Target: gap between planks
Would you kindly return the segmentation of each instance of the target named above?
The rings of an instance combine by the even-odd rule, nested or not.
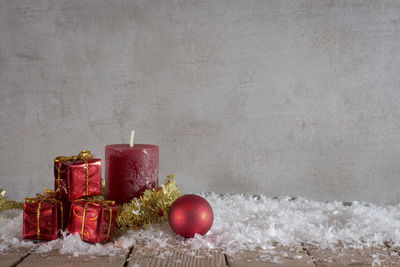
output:
[[[129,252],[126,257],[125,260],[123,267],[127,267],[133,250],[133,246],[132,245],[129,249]]]

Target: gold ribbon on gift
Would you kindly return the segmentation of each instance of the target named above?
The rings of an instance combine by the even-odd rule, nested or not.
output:
[[[115,201],[108,200],[94,199],[78,199],[74,201],[78,202],[85,203],[84,208],[82,219],[81,239],[83,240],[84,236],[84,230],[86,217],[86,213],[88,205],[92,203],[95,204],[101,204],[109,208],[109,211],[110,215],[108,228],[107,235],[105,240],[107,241],[108,240],[111,228],[112,220],[112,210],[111,206],[108,205],[113,204],[115,204]]]
[[[69,157],[61,156],[54,158],[54,162],[59,164],[58,165],[58,175],[57,180],[58,184],[58,188],[61,188],[61,179],[60,175],[61,171],[61,167],[62,163],[69,161],[74,161],[81,160],[85,162],[86,172],[86,197],[88,194],[88,181],[89,177],[88,168],[88,160],[94,157],[95,156],[91,154],[91,152],[87,150],[82,150],[77,156],[73,156]]]
[[[61,201],[56,199],[55,196],[55,194],[50,194],[46,192],[45,195],[37,194],[36,193],[36,198],[30,197],[25,198],[26,203],[32,203],[30,204],[38,203],[37,212],[36,210],[37,220],[37,239],[40,239],[40,211],[42,202],[47,201],[51,202],[55,202],[60,203],[61,210],[61,214],[62,218],[63,218],[63,210],[62,203]],[[62,220],[62,227],[63,225],[63,219]],[[45,188],[49,191],[51,191],[47,189],[48,188]]]

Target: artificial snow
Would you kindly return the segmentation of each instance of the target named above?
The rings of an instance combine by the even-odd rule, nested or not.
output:
[[[63,254],[84,255],[115,255],[138,243],[143,248],[160,249],[160,257],[168,256],[171,251],[167,248],[178,247],[189,252],[194,250],[219,248],[223,252],[231,255],[244,250],[267,250],[277,245],[289,246],[297,248],[302,244],[310,244],[324,248],[334,247],[338,242],[356,247],[360,247],[382,245],[386,242],[394,246],[400,246],[400,205],[390,205],[356,202],[346,205],[338,201],[324,203],[300,198],[294,199],[287,197],[283,197],[275,199],[264,196],[234,195],[222,195],[211,193],[201,195],[207,199],[213,208],[214,216],[214,222],[210,231],[204,236],[197,235],[190,239],[185,239],[175,234],[170,228],[168,223],[151,225],[145,229],[132,230],[106,244],[91,244],[81,241],[79,235],[68,235],[64,233],[64,238],[48,242],[36,242],[22,239],[22,211],[5,211],[0,213],[0,253],[4,254],[11,249],[30,248],[43,253],[56,250]],[[274,256],[271,252],[263,257],[275,257],[275,261],[279,261],[279,256]]]

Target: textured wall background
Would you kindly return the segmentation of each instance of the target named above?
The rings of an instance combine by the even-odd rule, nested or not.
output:
[[[136,142],[160,145],[160,179],[173,172],[183,192],[215,191],[220,192],[264,193],[271,196],[293,195],[322,200],[337,199],[400,202],[400,1],[286,1],[224,0],[174,1],[170,0],[98,1],[2,0],[0,4],[0,171],[1,187],[7,187],[10,199],[19,199],[53,186],[52,161],[54,156],[75,154],[86,148],[103,159],[105,144],[128,142],[131,128],[136,128]]]

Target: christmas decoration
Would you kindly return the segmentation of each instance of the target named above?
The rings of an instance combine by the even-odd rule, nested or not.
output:
[[[11,209],[22,209],[24,204],[21,202],[9,200],[8,199],[6,196],[6,190],[4,189],[0,189],[0,212],[4,210]]]
[[[88,151],[85,150],[80,152],[77,156],[66,157],[62,156],[56,157],[54,160],[55,189],[59,194],[63,195],[70,200],[78,199],[78,198],[97,195],[101,194],[101,159],[95,159],[93,155]]]
[[[83,241],[94,243],[105,242],[111,240],[115,232],[123,233],[130,228],[145,226],[150,223],[160,223],[168,220],[169,208],[175,200],[182,195],[177,188],[173,175],[168,175],[167,179],[161,186],[145,190],[140,198],[135,198],[119,207],[114,201],[104,200],[104,182],[101,178],[101,160],[96,158],[88,151],[84,150],[76,156],[66,157],[58,157],[54,158],[55,191],[45,188],[45,195],[37,194],[37,198],[26,198],[25,204],[15,201],[9,201],[5,194],[5,190],[0,190],[0,211],[7,209],[17,208],[24,209],[23,215],[23,238],[38,240],[53,240],[60,236],[62,230],[68,227],[69,233],[78,233]]]
[[[54,194],[45,195],[37,194],[36,198],[29,197],[25,199],[23,221],[23,239],[46,240],[53,240],[57,238],[59,234],[59,229],[63,229],[64,219],[64,209],[62,201],[56,199]]]
[[[169,208],[176,199],[182,195],[177,187],[174,179],[174,175],[170,174],[167,178],[163,185],[159,186],[157,189],[146,190],[140,198],[134,199],[128,203],[123,204],[120,208],[119,215],[117,219],[117,224],[121,232],[128,230],[126,229],[146,225],[144,224],[163,222],[167,221],[168,217]]]
[[[99,243],[106,242],[112,239],[115,231],[116,221],[118,210],[118,206],[113,201],[86,199],[80,199],[72,201],[71,208],[70,219],[68,225],[68,229],[70,233],[78,233],[83,241],[94,243]]]
[[[149,190],[158,187],[159,161],[159,150],[158,146],[145,144],[135,144],[131,146],[128,144],[116,144],[114,145],[107,145],[105,149],[105,180],[106,184],[105,189],[105,198],[109,200],[114,200],[118,204],[129,203],[132,199],[141,197],[145,190]]]
[[[117,229],[119,233],[123,233],[128,229],[143,226],[150,223],[161,223],[168,220],[169,208],[175,200],[182,195],[178,189],[175,182],[174,175],[170,174],[164,183],[156,189],[146,190],[143,196],[138,199],[133,199],[130,203],[126,203],[120,207],[120,211],[118,215],[112,215],[116,217]],[[45,187],[45,196],[38,195],[39,200],[28,198],[28,204],[35,204],[39,202],[57,202],[63,210],[63,216],[58,215],[58,219],[59,229],[64,229],[66,224],[71,221],[70,212],[71,202],[63,197],[66,197],[58,191],[52,191]],[[0,190],[0,211],[14,208],[23,209],[24,203],[8,200],[5,196],[5,190]],[[92,202],[100,202],[104,201],[104,195],[97,195],[85,200],[81,198],[81,201]],[[37,216],[37,211],[33,207],[28,210],[32,216]],[[32,236],[37,235],[37,227],[32,231]],[[30,219],[31,225],[37,226],[36,222]],[[42,234],[40,239],[44,240]],[[39,209],[42,213],[43,208]],[[102,182],[104,188],[104,179]],[[40,222],[40,227],[43,225]],[[39,217],[42,216],[40,212]]]
[[[173,231],[179,235],[183,237],[188,238],[194,237],[196,233],[203,235],[207,233],[211,227],[213,222],[213,211],[211,205],[203,197],[192,194],[184,195],[179,198],[174,202],[170,208],[169,213],[169,223]]]
[[[44,190],[45,192],[44,196],[51,199],[53,198],[57,200],[57,202],[61,204],[61,210],[59,214],[59,228],[63,230],[66,228],[69,218],[70,209],[71,203],[68,199],[64,198],[59,194],[54,191],[47,188],[47,187]],[[38,194],[37,194],[37,195],[41,196]]]

